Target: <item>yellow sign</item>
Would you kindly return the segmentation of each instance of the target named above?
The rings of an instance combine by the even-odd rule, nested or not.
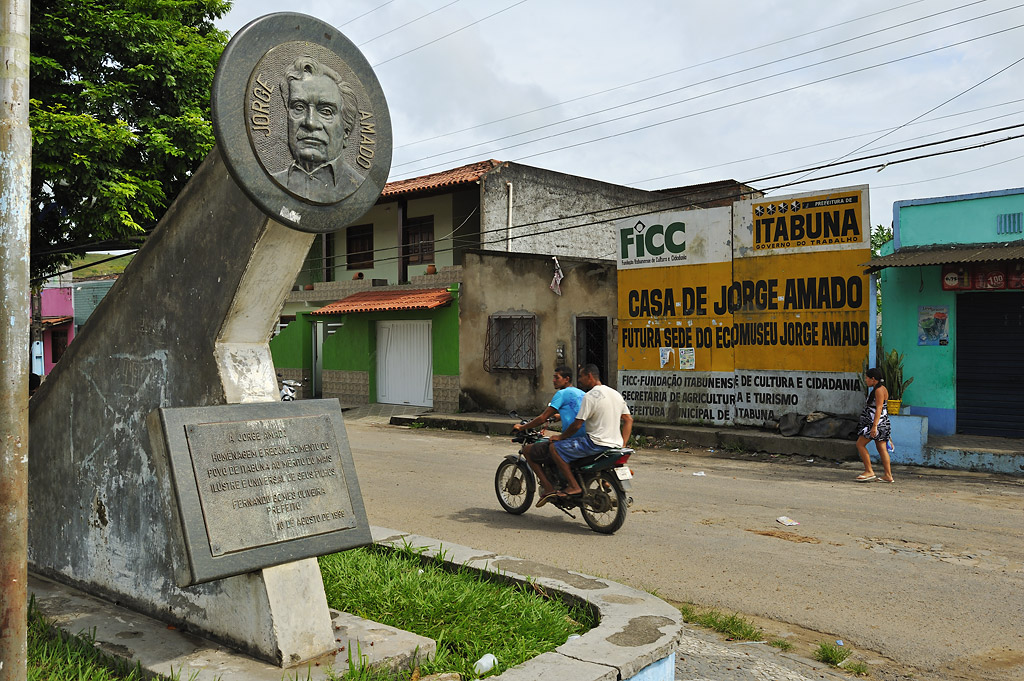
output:
[[[860,264],[870,259],[869,227],[862,212],[867,199],[867,189],[855,188],[820,194],[733,203],[731,219],[714,209],[661,216],[656,224],[684,225],[686,264],[639,256],[636,243],[647,234],[636,221],[619,224],[622,245],[618,275],[618,364],[620,383],[637,415],[663,419],[758,423],[773,420],[786,410],[850,412],[862,398],[858,378],[873,335],[871,285]]]

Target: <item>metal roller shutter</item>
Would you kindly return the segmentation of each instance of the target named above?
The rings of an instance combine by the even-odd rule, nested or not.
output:
[[[967,434],[1024,438],[1024,292],[992,293],[962,293],[957,296],[956,351],[956,415],[958,432]]]

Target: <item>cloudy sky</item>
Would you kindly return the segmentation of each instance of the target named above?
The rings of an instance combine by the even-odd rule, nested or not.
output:
[[[872,224],[891,224],[893,201],[1024,187],[1024,137],[1024,130],[1024,0],[859,0],[843,3],[806,0],[635,0],[292,0],[237,0],[219,26],[233,33],[256,17],[285,9],[314,16],[338,28],[363,51],[382,83],[392,116],[395,150],[390,179],[404,179],[492,157],[650,190],[734,178],[764,190],[802,180],[769,192],[771,196],[861,184],[870,186]],[[777,174],[879,154],[876,158],[768,179]],[[838,177],[813,179],[874,165],[871,169]],[[988,143],[984,148],[937,155],[941,152]],[[900,153],[893,151],[937,142],[944,142]]]

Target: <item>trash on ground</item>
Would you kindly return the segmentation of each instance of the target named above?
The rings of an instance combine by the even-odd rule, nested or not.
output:
[[[678,448],[674,448],[669,451],[675,452],[679,452],[681,450]]]
[[[836,643],[838,646],[842,646],[844,645],[843,640],[837,638]]]
[[[813,463],[814,461],[814,459],[813,458],[805,460],[810,463]]]
[[[699,472],[695,472],[691,475],[695,476],[706,477],[706,476],[705,472],[701,471]]]
[[[775,519],[780,523],[786,526],[795,526],[800,523],[786,516],[782,516]]]
[[[572,640],[576,639],[581,638],[581,635],[577,634],[572,634],[568,636],[567,640]]]
[[[486,654],[474,663],[474,669],[477,674],[483,674],[491,670],[497,662],[497,660],[493,654]]]

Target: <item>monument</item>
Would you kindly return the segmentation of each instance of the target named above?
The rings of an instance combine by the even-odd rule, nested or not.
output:
[[[375,202],[386,181],[391,161],[390,120],[383,92],[368,63],[351,42],[331,26],[305,15],[285,13],[264,16],[241,29],[227,46],[216,74],[212,103],[217,144],[30,402],[29,565],[32,572],[73,586],[287,668],[335,651],[334,634],[315,556],[369,543],[370,535],[338,402],[325,400],[278,403],[275,372],[268,343],[278,315],[316,233],[339,229],[362,216]]]

